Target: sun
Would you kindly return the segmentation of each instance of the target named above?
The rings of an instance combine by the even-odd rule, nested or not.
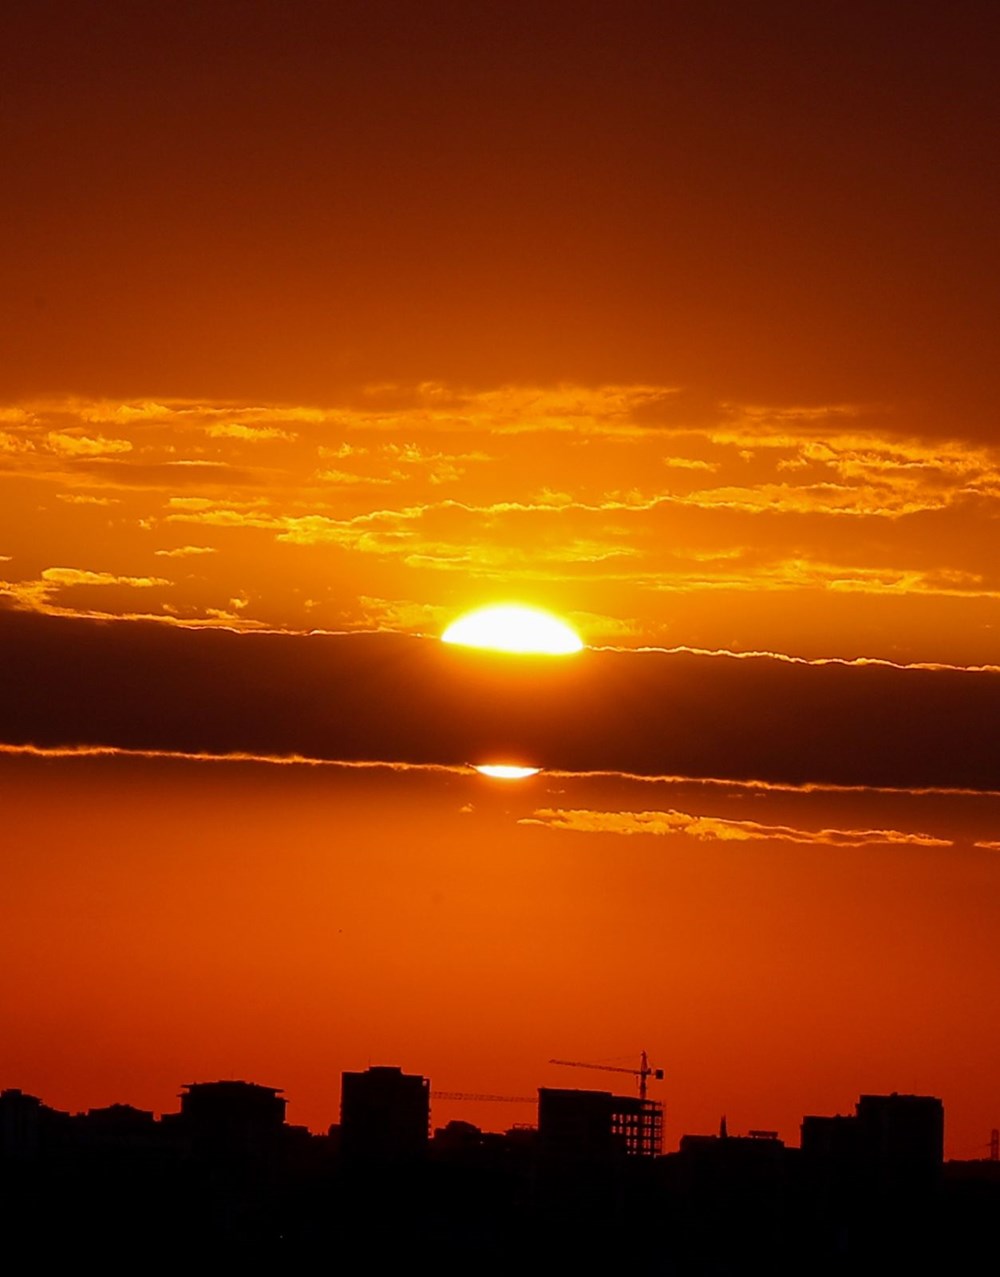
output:
[[[540,768],[508,764],[481,764],[473,766],[477,772],[488,777],[505,780],[518,780],[539,774]]]
[[[442,635],[442,642],[513,653],[557,655],[571,654],[583,650],[583,642],[570,626],[551,614],[536,608],[518,605],[496,605],[482,608],[466,614],[449,625]]]

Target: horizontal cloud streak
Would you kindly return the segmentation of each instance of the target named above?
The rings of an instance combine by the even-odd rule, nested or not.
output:
[[[671,809],[664,811],[599,811],[584,809],[541,809],[518,823],[542,825],[549,828],[574,832],[664,836],[681,834],[701,841],[777,841],[808,845],[852,848],[908,845],[924,847],[951,847],[951,841],[920,833],[886,829],[826,829],[812,830],[704,815],[696,815]]]
[[[375,761],[337,760],[305,757],[297,755],[278,755],[239,753],[216,754],[212,753],[191,753],[150,749],[124,749],[113,746],[41,747],[30,745],[12,745],[0,743],[0,756],[71,760],[128,758],[152,761],[172,761],[217,764],[258,764],[282,767],[331,768],[350,770],[428,771],[456,775],[469,776],[470,769],[466,767]]]

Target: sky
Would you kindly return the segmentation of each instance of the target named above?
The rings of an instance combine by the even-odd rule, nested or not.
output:
[[[539,1084],[609,1086],[616,1078],[549,1066],[550,1057],[662,1067],[667,1147],[687,1131],[776,1129],[793,1144],[804,1112],[848,1112],[861,1092],[915,1091],[945,1099],[949,1156],[982,1154],[997,1112],[1000,876],[1000,450],[997,310],[996,15],[991,3],[505,3],[39,3],[0,15],[4,89],[0,150],[11,188],[0,216],[0,782],[5,890],[0,897],[0,1080],[73,1110],[121,1100],[168,1112],[182,1083],[231,1076],[286,1088],[291,1119],[321,1130],[337,1117],[340,1070],[387,1062],[430,1076],[435,1089],[530,1097]],[[574,626],[587,648],[568,657],[512,657],[440,644],[445,626],[474,607],[513,602],[545,608]],[[494,1130],[532,1118],[530,1104],[438,1101],[434,1122],[468,1117]],[[499,760],[542,769],[518,783],[486,779],[472,766]]]

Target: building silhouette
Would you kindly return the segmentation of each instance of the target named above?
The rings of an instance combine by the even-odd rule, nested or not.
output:
[[[31,1162],[41,1158],[65,1142],[71,1121],[70,1114],[48,1107],[37,1097],[27,1094],[15,1087],[0,1091],[0,1157],[9,1162]]]
[[[130,1143],[137,1140],[143,1141],[152,1137],[156,1130],[156,1121],[152,1111],[139,1109],[129,1104],[114,1103],[108,1106],[88,1109],[78,1120],[91,1137],[112,1142]]]
[[[343,1072],[341,1082],[340,1148],[347,1161],[389,1165],[420,1161],[427,1151],[430,1127],[430,1082],[422,1076],[404,1073],[400,1067],[376,1066],[361,1072]]]
[[[801,1126],[801,1150],[812,1172],[823,1178],[831,1192],[840,1184],[849,1184],[856,1190],[883,1197],[933,1194],[940,1186],[944,1159],[944,1115],[942,1102],[935,1097],[893,1093],[889,1095],[861,1095],[853,1116],[805,1116]]]
[[[268,1153],[283,1136],[286,1104],[280,1089],[239,1080],[222,1080],[186,1084],[180,1096],[180,1113],[165,1116],[164,1121],[187,1140],[194,1154],[218,1154],[262,1156]]]
[[[855,1108],[858,1131],[858,1153],[870,1190],[880,1195],[913,1197],[933,1194],[940,1186],[944,1155],[944,1114],[942,1102],[934,1097],[893,1093],[889,1095],[862,1095]]]
[[[604,1091],[551,1088],[539,1088],[538,1133],[540,1155],[555,1160],[607,1161],[617,1157],[655,1157],[662,1151],[662,1106],[659,1102],[614,1094]]]
[[[889,1095],[861,1095],[851,1116],[805,1116],[801,1126],[802,1186],[806,1205],[804,1226],[814,1245],[814,1255],[828,1262],[863,1256],[866,1262],[901,1263],[935,1251],[942,1242],[944,1149],[944,1115],[942,1102],[935,1097],[893,1093]]]

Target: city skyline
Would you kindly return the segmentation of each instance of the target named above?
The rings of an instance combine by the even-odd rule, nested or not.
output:
[[[976,1253],[990,1230],[1000,1181],[1000,1134],[992,1132],[989,1159],[945,1162],[943,1155],[944,1106],[933,1095],[862,1094],[849,1115],[802,1117],[800,1147],[787,1147],[775,1131],[731,1132],[723,1115],[717,1134],[683,1135],[676,1152],[661,1152],[659,1102],[597,1090],[539,1087],[536,1124],[489,1135],[463,1119],[431,1129],[431,1080],[393,1065],[342,1073],[339,1120],[320,1136],[286,1122],[286,1097],[276,1088],[238,1079],[190,1083],[181,1088],[179,1110],[160,1116],[119,1103],[70,1116],[18,1090],[0,1090],[0,1178],[12,1209],[5,1232],[8,1245],[30,1238],[38,1251],[128,1250],[154,1235],[168,1252],[192,1243],[237,1253],[246,1246],[300,1260],[354,1240],[372,1250],[404,1254],[431,1244],[439,1261],[476,1243],[489,1254],[608,1250],[616,1259],[647,1257],[674,1271],[736,1271],[765,1254],[774,1271],[796,1271],[806,1250],[814,1265],[833,1270],[919,1255],[923,1262]],[[642,1085],[658,1073],[643,1054],[638,1072]],[[40,1225],[51,1240],[38,1242]]]
[[[175,1097],[181,1105],[158,1113],[118,1101],[72,1113],[57,1108],[15,1086],[0,1091],[0,1106],[13,1115],[19,1110],[49,1120],[101,1121],[119,1116],[123,1124],[142,1120],[148,1132],[151,1122],[169,1135],[186,1122],[221,1141],[237,1139],[240,1124],[259,1131],[287,1130],[296,1134],[337,1139],[337,1151],[347,1157],[386,1163],[422,1155],[430,1143],[447,1139],[454,1128],[474,1129],[485,1135],[536,1135],[543,1140],[582,1141],[571,1156],[586,1160],[585,1144],[597,1134],[600,1142],[588,1154],[647,1161],[670,1155],[661,1143],[662,1099],[646,1098],[644,1086],[636,1096],[608,1088],[539,1086],[534,1097],[434,1091],[431,1079],[392,1063],[341,1072],[336,1118],[321,1131],[288,1122],[285,1089],[236,1077],[184,1083]],[[803,1115],[798,1130],[802,1141],[830,1151],[829,1141],[837,1124],[849,1123],[892,1108],[922,1112],[924,1122],[929,1118],[930,1156],[939,1165],[944,1162],[944,1109],[938,1097],[894,1092],[887,1095],[860,1095],[853,1114]],[[439,1125],[434,1116],[434,1102],[449,1110],[457,1101],[533,1105],[536,1122],[511,1121],[504,1130],[483,1130],[464,1119],[451,1117]],[[680,1151],[702,1140],[758,1140],[787,1145],[777,1131],[755,1128],[731,1131],[727,1113],[721,1114],[717,1132],[679,1134]],[[13,1119],[4,1128],[3,1157],[45,1154],[38,1141],[40,1131]],[[649,1066],[643,1052],[639,1070],[620,1065],[549,1060],[548,1064],[569,1065],[593,1072],[613,1072],[655,1077],[663,1071]],[[997,1162],[997,1132],[994,1128],[981,1156],[954,1161]],[[620,1124],[626,1114],[631,1124]]]

